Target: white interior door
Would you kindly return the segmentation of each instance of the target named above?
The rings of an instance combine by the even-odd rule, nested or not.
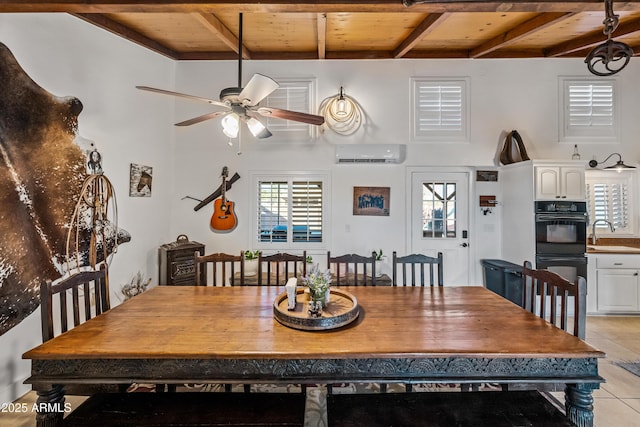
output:
[[[438,252],[442,252],[444,259],[444,285],[469,285],[469,242],[468,235],[469,213],[468,205],[469,195],[469,172],[411,172],[411,210],[410,243],[411,253],[420,253],[431,256],[436,256]]]

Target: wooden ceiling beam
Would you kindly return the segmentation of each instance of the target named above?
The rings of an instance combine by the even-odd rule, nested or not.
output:
[[[237,54],[239,50],[238,45],[239,41],[238,37],[225,26],[215,15],[208,13],[194,13],[193,16],[226,45]],[[252,59],[252,53],[243,43],[242,48],[242,55],[243,59]]]
[[[471,50],[469,56],[472,58],[478,58],[505,47],[546,28],[570,17],[576,14],[572,12],[566,13],[543,13],[494,38]]]
[[[432,14],[429,14],[399,46],[394,50],[393,55],[394,58],[399,58],[404,56],[411,50],[426,36],[434,30],[440,25],[449,17],[449,13],[436,13]]]
[[[607,38],[605,34],[601,31],[588,34],[584,36],[562,43],[544,51],[546,57],[554,57],[565,56],[575,51],[591,47],[605,42]],[[640,19],[636,19],[619,25],[612,35],[613,39],[640,31]]]
[[[179,53],[117,22],[112,20],[101,14],[87,14],[81,13],[72,15],[89,23],[112,33],[116,35],[139,45],[157,53],[175,60],[179,58]]]
[[[318,59],[325,59],[326,51],[326,27],[327,13],[317,13],[317,41]]]
[[[182,1],[172,0],[97,0],[93,1],[79,0],[0,0],[0,12],[57,12],[80,13],[124,13],[167,12],[236,13],[240,12],[251,13],[319,13],[358,12],[397,13],[409,11],[416,13],[479,12],[569,12],[604,11],[603,2],[599,0],[567,0],[556,2],[547,0],[531,1],[514,0],[510,2],[477,0],[430,0],[407,7],[399,0],[320,0],[302,3],[298,0],[250,0],[240,2],[236,0],[186,0]],[[615,5],[615,11],[640,10],[640,0],[629,0]]]

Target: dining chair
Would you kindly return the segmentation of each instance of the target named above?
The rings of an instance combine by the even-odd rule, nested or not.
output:
[[[348,254],[332,257],[329,250],[327,253],[327,265],[334,276],[336,285],[341,285],[364,286],[376,284],[375,259],[375,252],[372,252],[371,256],[364,256],[356,254]]]
[[[201,256],[198,251],[194,251],[194,259],[196,275],[196,286],[208,286],[207,276],[208,276],[209,265],[211,265],[212,275],[212,286],[231,286],[244,283],[244,253],[242,250],[239,255],[234,255],[223,253],[215,253]],[[235,273],[239,270],[240,276],[240,283],[236,283]]]
[[[522,280],[524,308],[544,320],[581,339],[585,339],[586,315],[586,281],[583,277],[579,276],[572,282],[553,272],[545,269],[533,269],[531,262],[525,260],[522,271]],[[537,384],[519,383],[517,384],[501,384],[503,390],[524,389],[535,389],[546,395],[550,399],[554,399],[550,392],[560,391],[564,389],[564,383]]]
[[[40,295],[42,340],[45,342],[101,314],[110,310],[110,301],[107,269],[104,262],[98,270],[76,272],[58,281],[47,280],[41,283]],[[74,384],[65,386],[65,393],[75,395],[91,395],[98,392],[126,391],[128,384],[103,385]]]
[[[232,286],[244,283],[244,251],[241,251],[239,256],[225,253],[216,253],[204,255],[200,255],[199,251],[194,251],[194,259],[196,278],[196,286],[208,286],[208,273],[210,269],[212,273],[212,286]],[[232,388],[232,384],[223,384],[225,391],[230,392]],[[240,282],[236,284],[236,279],[235,274],[238,269]]]
[[[525,260],[522,272],[524,293],[524,308],[552,324],[581,339],[585,339],[586,317],[586,282],[585,278],[578,276],[576,280],[572,282],[553,272],[545,269],[533,269],[531,262]]]
[[[392,286],[423,286],[427,285],[434,286],[434,282],[438,286],[443,286],[443,252],[438,252],[437,257],[433,257],[421,254],[414,254],[398,257],[395,250],[392,256]],[[398,280],[401,275],[402,281]]]
[[[392,286],[424,286],[428,285],[432,287],[435,285],[439,286],[443,286],[444,282],[443,277],[443,253],[439,251],[436,257],[433,257],[422,254],[412,254],[399,257],[396,251],[393,251],[392,258]],[[405,384],[405,389],[407,393],[413,391],[413,384]]]
[[[359,286],[376,285],[375,261],[376,255],[373,251],[370,257],[355,254],[348,254],[332,257],[329,250],[327,253],[327,266],[332,272],[333,277],[337,286],[344,285]],[[327,384],[327,392],[332,395],[334,386],[333,384]],[[386,392],[386,384],[380,383],[381,392]]]
[[[99,270],[91,271],[81,271],[73,274],[55,283],[48,279],[41,283],[40,293],[42,336],[43,342],[47,341],[64,332],[110,309],[110,303],[107,270],[103,263]]]
[[[267,285],[284,286],[289,278],[293,277],[300,278],[306,275],[306,250],[300,255],[296,255],[285,253],[278,253],[270,255],[262,255],[262,251],[259,255],[258,262],[258,285]]]

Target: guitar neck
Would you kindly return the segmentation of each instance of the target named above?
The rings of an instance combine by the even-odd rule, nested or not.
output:
[[[219,188],[207,197],[194,207],[194,211],[197,211],[215,199],[219,197],[222,193],[222,187],[226,190],[230,189],[233,183],[240,179],[240,175],[238,173],[234,173],[234,174],[231,178],[227,180],[224,186],[220,186]]]

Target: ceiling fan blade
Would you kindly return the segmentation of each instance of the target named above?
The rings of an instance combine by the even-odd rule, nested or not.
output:
[[[227,108],[227,105],[219,101],[197,96],[181,93],[151,87],[145,86],[136,86],[136,88],[142,90],[157,93],[179,97],[208,103],[214,105],[222,106]]]
[[[188,126],[202,122],[207,120],[216,118],[229,113],[231,111],[219,111],[215,112],[209,113],[190,119],[175,124],[175,126]]]
[[[244,105],[252,106],[256,105],[280,86],[275,80],[261,74],[254,74],[254,75],[245,86],[238,97]]]
[[[255,110],[258,114],[267,117],[272,117],[289,120],[311,124],[316,125],[322,125],[324,122],[324,118],[323,116],[287,110],[271,107],[260,107]]]

